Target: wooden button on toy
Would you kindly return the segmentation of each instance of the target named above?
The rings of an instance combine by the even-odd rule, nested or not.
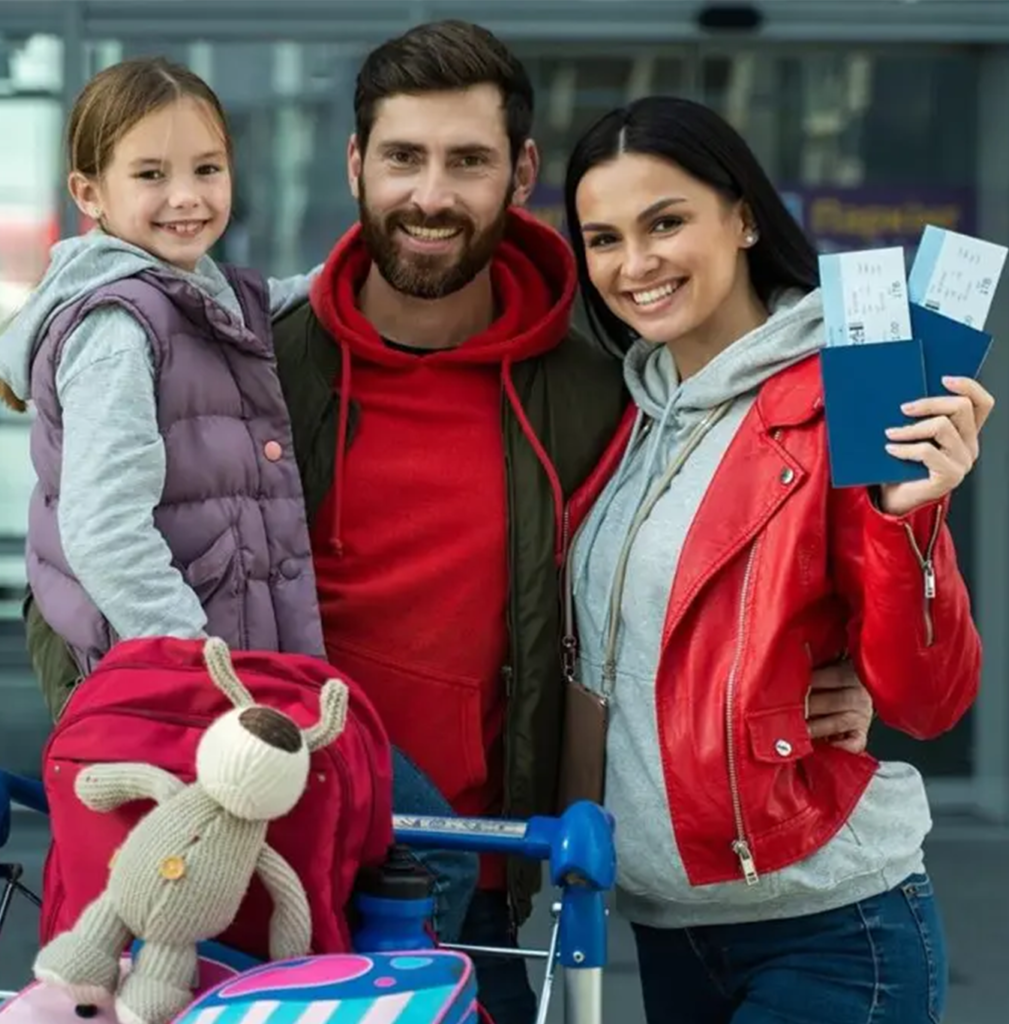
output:
[[[162,860],[159,866],[159,873],[164,879],[172,881],[181,879],[185,873],[185,863],[183,858],[178,856],[169,856]]]

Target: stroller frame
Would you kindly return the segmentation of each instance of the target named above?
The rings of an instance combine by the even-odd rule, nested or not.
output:
[[[546,1024],[558,966],[563,968],[564,1024],[602,1024],[602,976],[607,957],[606,899],[615,882],[615,858],[612,819],[597,805],[585,802],[573,805],[559,817],[534,817],[527,821],[477,818],[393,816],[395,840],[414,849],[450,849],[482,854],[499,854],[547,862],[551,882],[560,892],[551,906],[553,924],[548,949],[508,949],[451,945],[444,947],[468,954],[478,953],[545,961],[546,967],[535,1024]],[[48,808],[42,783],[0,770],[0,852],[8,840],[12,824],[12,808],[24,808],[47,816]],[[40,907],[41,899],[22,882],[23,865],[0,861],[0,935],[16,892]],[[18,992],[0,990],[0,1007]]]

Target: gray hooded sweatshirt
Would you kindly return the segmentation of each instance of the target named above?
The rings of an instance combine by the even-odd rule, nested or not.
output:
[[[658,927],[687,927],[791,917],[838,908],[886,891],[922,868],[921,845],[932,824],[922,779],[913,767],[898,763],[882,764],[845,827],[824,847],[805,860],[747,885],[745,881],[691,887],[677,849],[660,759],[655,693],[662,629],[681,548],[703,496],[762,382],[823,345],[822,303],[819,291],[806,296],[788,292],[778,299],[767,322],[722,352],[698,373],[681,384],[668,348],[639,340],[625,359],[625,380],[640,411],[626,455],[576,538],[572,558],[580,680],[591,689],[600,691],[615,568],[632,520],[695,426],[715,407],[731,400],[728,410],[704,437],[647,516],[631,545],[621,603],[608,743],[606,805],[615,816],[618,862],[618,908],[633,922]]]
[[[140,324],[121,307],[112,306],[95,309],[66,340],[55,381],[65,427],[60,488],[59,523],[61,543],[70,568],[121,639],[164,634],[188,639],[202,636],[207,620],[199,599],[172,564],[172,552],[154,524],[153,511],[160,504],[165,485],[166,455],[158,424],[153,355],[150,341]],[[97,230],[54,245],[46,277],[0,336],[0,376],[23,401],[29,399],[32,356],[37,341],[60,311],[101,287],[152,268],[180,276],[217,302],[238,320],[244,320],[240,304],[223,271],[206,255],[191,274],[163,262],[144,250]],[[276,318],[305,299],[316,268],[308,275],[269,281],[271,315]],[[117,466],[115,474],[98,472],[95,467]]]

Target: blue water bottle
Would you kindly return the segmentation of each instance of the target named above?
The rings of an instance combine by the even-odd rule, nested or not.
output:
[[[383,865],[363,869],[358,876],[354,901],[360,921],[354,935],[354,950],[363,953],[397,952],[430,949],[435,945],[428,927],[434,912],[433,879],[406,847],[398,844],[392,846]]]

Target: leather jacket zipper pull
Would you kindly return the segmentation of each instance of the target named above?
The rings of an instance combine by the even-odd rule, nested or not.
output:
[[[732,848],[739,860],[747,885],[753,885],[759,883],[759,877],[754,860],[748,842],[742,839],[737,839],[732,844]]]

